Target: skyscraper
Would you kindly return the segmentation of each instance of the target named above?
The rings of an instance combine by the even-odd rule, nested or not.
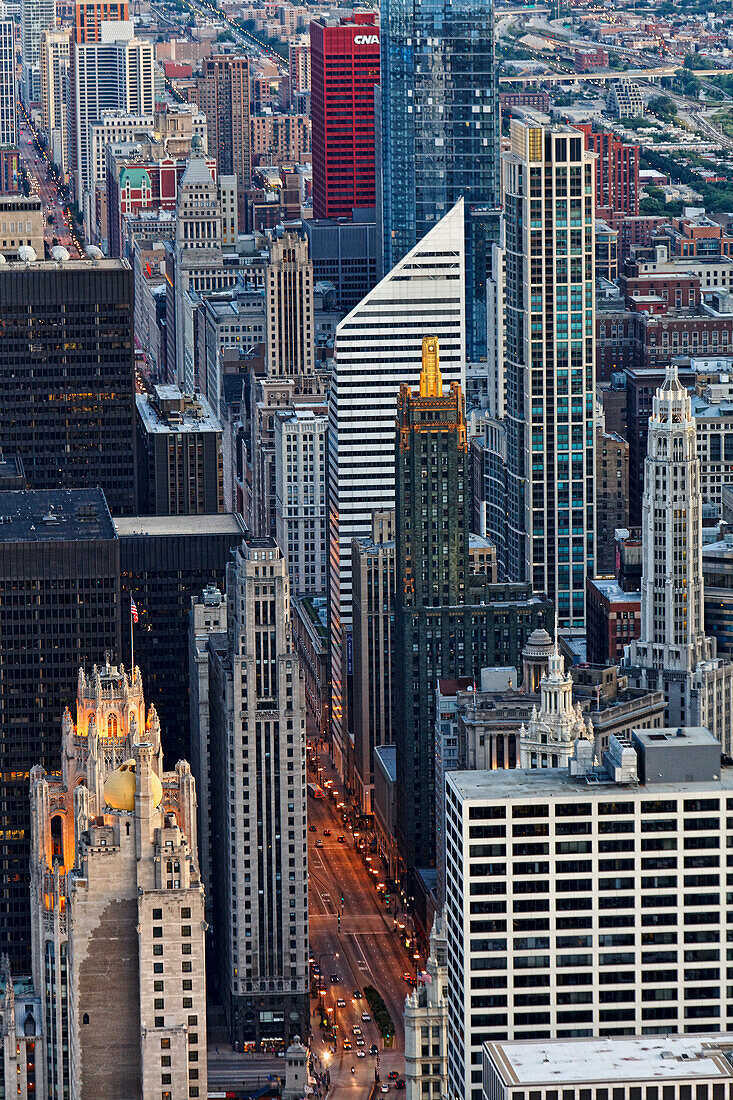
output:
[[[203,671],[199,666],[199,692],[208,697],[209,713],[212,871],[214,903],[214,942],[220,994],[233,1042],[238,1050],[287,1045],[295,1034],[306,1035],[309,1024],[309,998],[304,689],[297,658],[292,645],[287,563],[273,538],[246,539],[227,568],[227,635],[209,635],[208,686],[202,682]]]
[[[249,62],[246,57],[215,56],[204,59],[203,74],[197,81],[197,100],[199,108],[206,114],[209,150],[217,158],[219,174],[234,174],[237,178],[238,190],[243,193],[251,184],[251,158],[250,83]]]
[[[486,353],[486,280],[490,265],[492,240],[498,240],[499,172],[500,152],[497,75],[494,52],[494,10],[492,0],[382,0],[380,11],[381,83],[379,92],[381,169],[378,174],[377,210],[382,219],[382,273],[386,273],[413,248],[462,196],[466,203],[466,318],[469,358]]]
[[[3,338],[0,344],[0,379],[4,408],[0,423],[0,449],[21,455],[30,489],[102,487],[112,514],[133,514],[136,506],[136,470],[133,332],[133,277],[129,266],[121,260],[100,260],[94,263],[64,262],[9,263],[0,267],[0,313],[3,319]]]
[[[2,20],[0,24],[0,147],[12,147],[17,145],[16,90],[14,25],[12,21]]]
[[[623,663],[631,682],[651,690],[663,690],[668,703],[667,722],[671,725],[706,725],[720,741],[726,755],[731,753],[733,713],[733,663],[717,659],[715,640],[705,635],[704,626],[700,469],[690,395],[680,383],[674,365],[667,368],[665,381],[655,394],[649,428],[642,508],[641,635],[628,646]]]
[[[43,33],[41,45],[41,64],[42,116],[43,128],[46,134],[51,158],[61,170],[65,179],[69,166],[69,121],[67,113],[67,87],[70,59],[70,30],[48,30]]]
[[[401,384],[418,385],[422,364],[422,339],[427,329],[438,338],[445,385],[463,380],[465,359],[464,324],[464,244],[463,201],[458,202],[336,328],[335,366],[329,396],[329,503],[330,559],[329,592],[331,641],[333,750],[339,767],[345,742],[347,684],[352,673],[351,642],[352,617],[351,598],[352,539],[371,535],[373,512],[394,507],[395,494],[394,437],[395,403]]]
[[[68,700],[73,698],[79,665],[104,661],[105,652],[120,652],[120,568],[119,547],[103,494],[97,489],[79,490],[0,493],[0,663],[0,762],[2,806],[0,817],[0,858],[2,865],[0,904],[0,942],[18,970],[26,972],[30,945],[29,901],[30,833],[28,776],[34,764],[42,763],[50,772],[57,768],[61,750],[60,717]]]
[[[315,330],[313,292],[313,265],[309,258],[307,241],[294,232],[287,232],[282,236],[273,236],[270,242],[266,278],[267,363],[269,377],[299,380],[314,372]]]
[[[41,36],[44,31],[56,27],[56,13],[55,0],[21,0],[21,26],[22,88],[24,102],[28,108],[33,103],[41,102],[40,58]]]
[[[555,604],[557,628],[583,628],[586,574],[594,569],[594,247],[593,154],[585,151],[583,137],[572,126],[546,127],[516,119],[511,122],[511,150],[503,155],[506,232],[505,338],[507,465],[506,553],[508,578],[530,582],[534,591],[546,593]]]
[[[351,17],[336,18],[322,15],[310,24],[311,60],[311,110],[313,153],[313,213],[315,218],[351,217],[353,208],[373,208],[375,204],[375,149],[374,88],[379,82],[379,30],[376,14],[371,12],[357,12]]]

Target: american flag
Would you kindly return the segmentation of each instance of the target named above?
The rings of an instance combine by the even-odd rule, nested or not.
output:
[[[133,622],[136,623],[138,622],[138,611],[137,607],[133,598],[131,596],[131,617]]]

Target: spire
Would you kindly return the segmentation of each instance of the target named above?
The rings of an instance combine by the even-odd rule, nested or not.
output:
[[[683,388],[679,380],[677,366],[675,362],[670,362],[666,368],[665,379],[661,388],[664,391],[682,391]]]
[[[422,348],[422,367],[420,379],[420,397],[443,397],[442,378],[439,363],[439,349],[437,336],[423,337]]]

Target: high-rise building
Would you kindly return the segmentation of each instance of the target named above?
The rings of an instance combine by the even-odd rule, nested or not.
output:
[[[0,370],[4,407],[0,425],[0,449],[21,455],[30,489],[102,487],[112,514],[133,514],[136,509],[136,471],[133,328],[133,277],[129,266],[121,260],[100,260],[92,264],[73,262],[10,263],[0,267],[0,312],[3,318],[3,339],[0,343]],[[66,332],[67,340],[59,342],[58,333]]]
[[[102,24],[108,22],[125,22],[129,20],[129,9],[128,0],[75,0],[74,13],[73,42],[79,44],[85,44],[103,41]]]
[[[430,934],[430,949],[425,969],[426,979],[419,982],[406,999],[404,1014],[405,1040],[405,1100],[436,1100],[444,1094],[443,1089],[447,1078],[448,1020],[446,948],[445,922],[442,914],[436,914]]]
[[[48,774],[40,764],[31,770],[31,919],[33,984],[42,1004],[45,1064],[37,1064],[38,1094],[49,1097],[154,1096],[192,1098],[207,1096],[204,893],[198,869],[195,785],[188,762],[178,761],[174,772],[163,772],[159,722],[154,706],[146,709],[139,670],[129,674],[106,661],[87,675],[79,669],[75,719],[67,706],[63,714],[61,752]]]
[[[339,303],[346,312],[353,310],[377,282],[377,267],[378,245],[374,210],[357,212],[352,220],[334,219],[317,220],[304,218],[303,227],[308,243],[315,281],[328,280],[334,285]]]
[[[676,727],[632,732],[631,740],[612,737],[601,767],[594,767],[591,742],[580,740],[570,768],[449,773],[446,783],[446,910],[449,1034],[447,1095],[481,1100],[482,1044],[488,1040],[714,1032],[724,1028],[729,1001],[720,952],[726,925],[733,914],[729,898],[717,885],[721,857],[733,835],[726,819],[733,785],[733,768],[721,768],[720,746],[706,728]]]
[[[10,20],[1,20],[0,25],[0,147],[12,147],[17,145],[16,88],[15,61],[15,32],[14,23]]]
[[[599,575],[615,573],[615,531],[629,526],[629,464],[628,460],[629,446],[627,440],[599,424],[595,428],[596,554],[595,570]]]
[[[320,409],[295,407],[275,414],[274,430],[277,542],[287,557],[291,589],[294,594],[326,595],[328,574],[327,551],[328,541],[328,522],[326,497],[327,413],[325,404]]]
[[[219,990],[235,1049],[286,1048],[293,1035],[307,1034],[309,1021],[305,705],[298,660],[292,644],[287,563],[273,538],[245,539],[227,568],[227,634],[209,634],[208,669],[209,750],[214,944]]]
[[[22,79],[21,84],[24,104],[28,107],[41,101],[41,70],[40,53],[42,32],[56,27],[56,9],[55,0],[21,0],[21,39]]]
[[[675,366],[669,366],[665,380],[656,393],[650,420],[642,506],[641,636],[630,643],[622,663],[632,683],[651,690],[663,690],[668,703],[667,722],[680,725],[693,724],[706,726],[719,740],[726,754],[731,754],[733,715],[733,663],[717,658],[715,640],[705,635],[704,620],[702,553],[702,499],[700,489],[700,463],[697,452],[695,423],[689,394],[680,383]]]
[[[42,123],[46,135],[51,158],[61,171],[65,180],[69,169],[69,131],[67,109],[67,102],[70,56],[70,30],[45,30],[42,35],[40,59],[41,73]]]
[[[311,109],[313,156],[313,212],[315,218],[350,217],[354,208],[371,208],[375,206],[375,141],[374,88],[379,84],[380,51],[377,15],[373,12],[356,12],[351,16],[338,18],[326,16],[317,17],[310,23],[311,59]]]
[[[395,403],[401,384],[418,385],[422,366],[422,339],[427,329],[438,338],[445,385],[463,380],[465,359],[463,282],[464,278],[463,204],[460,200],[337,327],[335,361],[329,397],[329,499],[330,565],[329,590],[331,635],[333,752],[340,768],[345,741],[348,681],[352,674],[351,660],[352,602],[351,553],[352,539],[371,535],[372,512],[395,507]]]
[[[287,232],[282,236],[273,236],[270,241],[266,280],[267,366],[268,376],[273,379],[284,378],[299,380],[314,372],[315,332],[313,291],[313,264],[309,258],[307,241],[295,232]]]
[[[249,62],[246,57],[214,56],[205,59],[203,63],[203,74],[197,81],[197,105],[206,115],[210,151],[217,159],[219,173],[236,175],[240,192],[249,188],[251,181],[250,75]]]
[[[184,394],[174,385],[156,385],[150,394],[136,394],[138,445],[139,492],[139,511],[145,515],[202,515],[224,511],[223,486],[222,427],[205,399]]]
[[[595,204],[597,209],[619,211],[631,216],[639,215],[639,181],[638,177],[640,149],[638,145],[623,142],[610,131],[594,131],[591,123],[576,126],[585,134],[586,147],[597,154],[595,166],[596,182]]]
[[[546,593],[555,604],[557,628],[583,628],[586,572],[594,572],[594,448],[594,245],[593,154],[584,151],[583,137],[571,126],[545,127],[513,118],[511,125],[511,150],[502,156],[506,217],[506,320],[505,347],[507,458],[506,556],[508,577],[531,583],[534,591]]]
[[[0,942],[17,972],[26,972],[30,947],[29,897],[30,829],[28,779],[32,766],[40,762],[50,771],[57,769],[61,746],[59,718],[67,700],[73,698],[79,665],[104,660],[105,652],[120,652],[120,568],[119,547],[103,494],[97,488],[79,491],[0,492],[0,593],[0,757],[2,804],[0,819],[0,857],[3,869],[0,897]]]
[[[494,4],[489,0],[456,0],[452,3],[417,0],[408,6],[401,0],[382,0],[380,11],[381,69],[378,109],[381,124],[378,135],[377,212],[382,222],[382,274],[394,267],[463,196],[466,206],[466,328],[469,359],[486,353],[486,279],[490,273],[491,243],[498,239],[498,209],[500,205],[498,80],[495,59]]]
[[[146,516],[125,517],[114,520],[119,542],[122,605],[125,610],[122,625],[122,653],[131,654],[130,598],[134,599],[139,618],[134,637],[134,658],[144,677],[147,697],[155,706],[163,725],[163,748],[166,762],[172,767],[178,759],[193,759],[190,737],[187,625],[191,599],[211,584],[223,589],[226,563],[246,532],[239,515],[223,513],[197,516]]]

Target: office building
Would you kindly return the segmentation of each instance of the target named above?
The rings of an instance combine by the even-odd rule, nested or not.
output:
[[[51,1097],[154,1096],[203,1097],[207,1095],[206,1001],[204,895],[199,875],[196,836],[196,791],[189,764],[179,760],[173,772],[163,772],[159,722],[153,706],[146,709],[139,670],[130,675],[108,660],[87,674],[79,670],[75,718],[68,707],[63,711],[61,752],[48,774],[40,764],[31,770],[31,923],[34,987],[42,1005],[45,1060],[36,1066],[40,1095]]]
[[[18,260],[19,249],[24,246],[32,248],[37,256],[44,254],[44,215],[40,196],[8,195],[0,194],[0,251],[8,262]]]
[[[357,12],[350,16],[337,18],[326,16],[317,17],[310,23],[311,95],[311,116],[313,135],[313,214],[316,219],[350,217],[354,208],[373,208],[375,204],[375,136],[374,91],[380,80],[380,51],[378,17],[375,12]]]
[[[136,394],[138,444],[139,494],[139,508],[142,515],[201,515],[224,511],[223,486],[222,428],[205,399],[184,394],[174,385],[156,385],[149,394]]]
[[[733,662],[733,533],[727,533],[722,540],[704,546],[702,550],[702,564],[704,599],[704,624],[706,633],[715,639],[717,656]]]
[[[498,208],[500,204],[498,83],[496,66],[493,5],[485,0],[458,0],[448,7],[419,0],[408,8],[394,0],[383,0],[380,13],[381,81],[378,95],[380,126],[377,213],[381,219],[382,275],[394,268],[462,198],[465,202],[466,270],[466,327],[469,358],[475,360],[486,353],[486,279],[490,272],[491,244],[498,239]]]
[[[303,228],[308,242],[315,283],[325,280],[333,284],[340,307],[347,313],[353,310],[377,282],[377,266],[378,246],[375,214],[373,210],[356,211],[352,220],[334,219],[303,219]]]
[[[586,579],[586,650],[588,661],[596,664],[618,663],[622,661],[626,647],[635,639],[639,638],[641,629],[641,592],[625,590],[613,576]]]
[[[102,24],[106,22],[126,22],[129,18],[128,0],[75,0],[74,9],[73,43],[85,44],[103,41]]]
[[[236,175],[239,192],[244,192],[251,184],[251,174],[250,75],[249,60],[243,57],[217,55],[203,59],[203,75],[197,80],[196,99],[199,107],[206,116],[210,152],[216,157],[219,173]]]
[[[594,256],[593,155],[583,150],[583,137],[569,125],[549,128],[514,118],[511,123],[511,150],[503,155],[506,220],[506,369],[507,495],[506,544],[507,574],[511,579],[524,580],[554,601],[558,629],[581,629],[584,625],[586,572],[594,573],[594,386]]]
[[[607,430],[599,424],[595,427],[595,481],[596,503],[596,570],[598,574],[614,573],[615,569],[615,530],[629,527],[628,501],[629,495],[629,446],[627,441],[616,433]]]
[[[733,663],[716,657],[715,641],[704,634],[700,470],[690,396],[679,381],[675,366],[669,366],[664,383],[657,389],[650,420],[642,506],[641,636],[629,644],[623,663],[631,682],[637,686],[664,691],[668,706],[667,720],[671,723],[705,725],[719,740],[725,753],[731,752],[731,726],[733,722]]]
[[[306,1035],[309,1025],[308,907],[305,745],[305,706],[297,656],[292,648],[288,566],[274,539],[245,539],[227,568],[227,634],[210,636],[208,675],[214,949],[220,994],[235,1050],[286,1049],[294,1034]]]
[[[538,1092],[538,1100],[549,1100],[561,1077],[563,1090],[568,1092],[567,1100],[574,1100],[582,1094],[589,1100],[601,1100],[614,1087],[650,1100],[662,1090],[669,1100],[679,1100],[698,1091],[723,1100],[733,1087],[733,1071],[728,1057],[730,1036],[703,1033],[625,1038],[537,1040],[517,1043],[488,1042],[483,1049],[483,1093],[487,1100],[509,1100],[510,1092],[528,1089]]]
[[[41,77],[42,125],[46,135],[50,157],[60,170],[65,182],[69,169],[69,138],[67,102],[70,56],[70,30],[47,30],[42,33],[40,57]]]
[[[547,671],[540,680],[540,706],[520,728],[518,741],[520,768],[565,768],[574,752],[576,740],[587,739],[592,745],[593,739],[579,705],[573,701],[573,679],[565,670],[565,662],[555,646],[549,656]]]
[[[331,633],[333,753],[340,769],[345,743],[348,679],[352,673],[348,654],[351,644],[352,616],[351,539],[370,535],[372,511],[394,508],[395,448],[394,434],[395,402],[401,384],[418,385],[422,363],[422,340],[427,330],[439,341],[444,385],[463,380],[465,359],[463,279],[464,275],[463,201],[459,202],[337,326],[334,369],[329,396],[329,489],[330,565],[329,588]]]
[[[292,171],[292,166],[310,164],[312,156],[311,122],[308,115],[295,113],[276,114],[269,109],[264,109],[261,113],[252,115],[250,120],[251,138],[251,154],[253,166],[281,166]]]
[[[240,517],[232,514],[194,516],[140,516],[117,519],[115,525],[119,542],[122,605],[125,609],[122,626],[122,652],[130,656],[130,597],[135,601],[139,617],[134,639],[134,658],[145,679],[147,697],[155,706],[163,727],[163,746],[166,762],[173,766],[178,759],[193,760],[193,750],[189,742],[190,709],[187,629],[191,600],[211,584],[223,588],[227,561],[245,533]]]
[[[15,30],[12,20],[1,20],[0,25],[0,147],[10,147],[17,146],[16,87],[15,64]]]
[[[30,109],[31,105],[40,103],[41,98],[40,59],[41,39],[44,31],[54,29],[56,25],[56,8],[54,0],[21,0],[20,22],[21,26],[22,96],[26,108]]]
[[[326,493],[327,410],[325,404],[319,409],[294,407],[275,415],[274,432],[277,541],[287,558],[291,589],[294,594],[326,595],[328,573],[327,555],[328,547],[328,525]]]
[[[281,236],[271,236],[266,275],[267,371],[270,379],[288,378],[299,381],[314,372],[315,331],[313,289],[313,265],[309,258],[307,241],[295,232],[288,231]]]
[[[3,339],[0,345],[0,377],[4,399],[4,414],[0,422],[0,449],[21,455],[30,489],[102,487],[112,514],[134,514],[136,503],[136,457],[134,421],[133,284],[131,269],[120,260],[101,260],[92,264],[73,262],[10,263],[0,267],[0,311],[3,317]],[[62,329],[74,336],[63,344],[56,338]]]
[[[38,1087],[37,1070],[43,1058],[41,1027],[42,1015],[40,1001],[29,978],[24,976],[14,980],[8,958],[4,954],[0,959],[0,1029],[2,1036],[0,1079],[7,1095],[16,1097],[20,1100],[32,1100],[42,1094]]]
[[[120,652],[120,568],[119,547],[103,494],[97,488],[76,491],[0,492],[0,588],[0,706],[2,793],[2,826],[0,832],[0,854],[3,869],[0,914],[0,941],[16,972],[27,972],[30,943],[29,901],[30,829],[28,782],[31,768],[40,761],[50,770],[57,768],[61,746],[59,718],[67,701],[73,697],[79,664],[104,661],[105,652]]]
[[[571,768],[449,773],[446,788],[448,1029],[454,1039],[448,1049],[448,1095],[482,1098],[482,1044],[487,1041],[724,1031],[729,1002],[720,957],[731,907],[719,885],[719,863],[728,841],[727,811],[733,787],[733,771],[721,767],[719,744],[706,728],[675,727],[634,732],[629,741],[612,738],[601,767],[593,767],[591,743],[580,740]]]

